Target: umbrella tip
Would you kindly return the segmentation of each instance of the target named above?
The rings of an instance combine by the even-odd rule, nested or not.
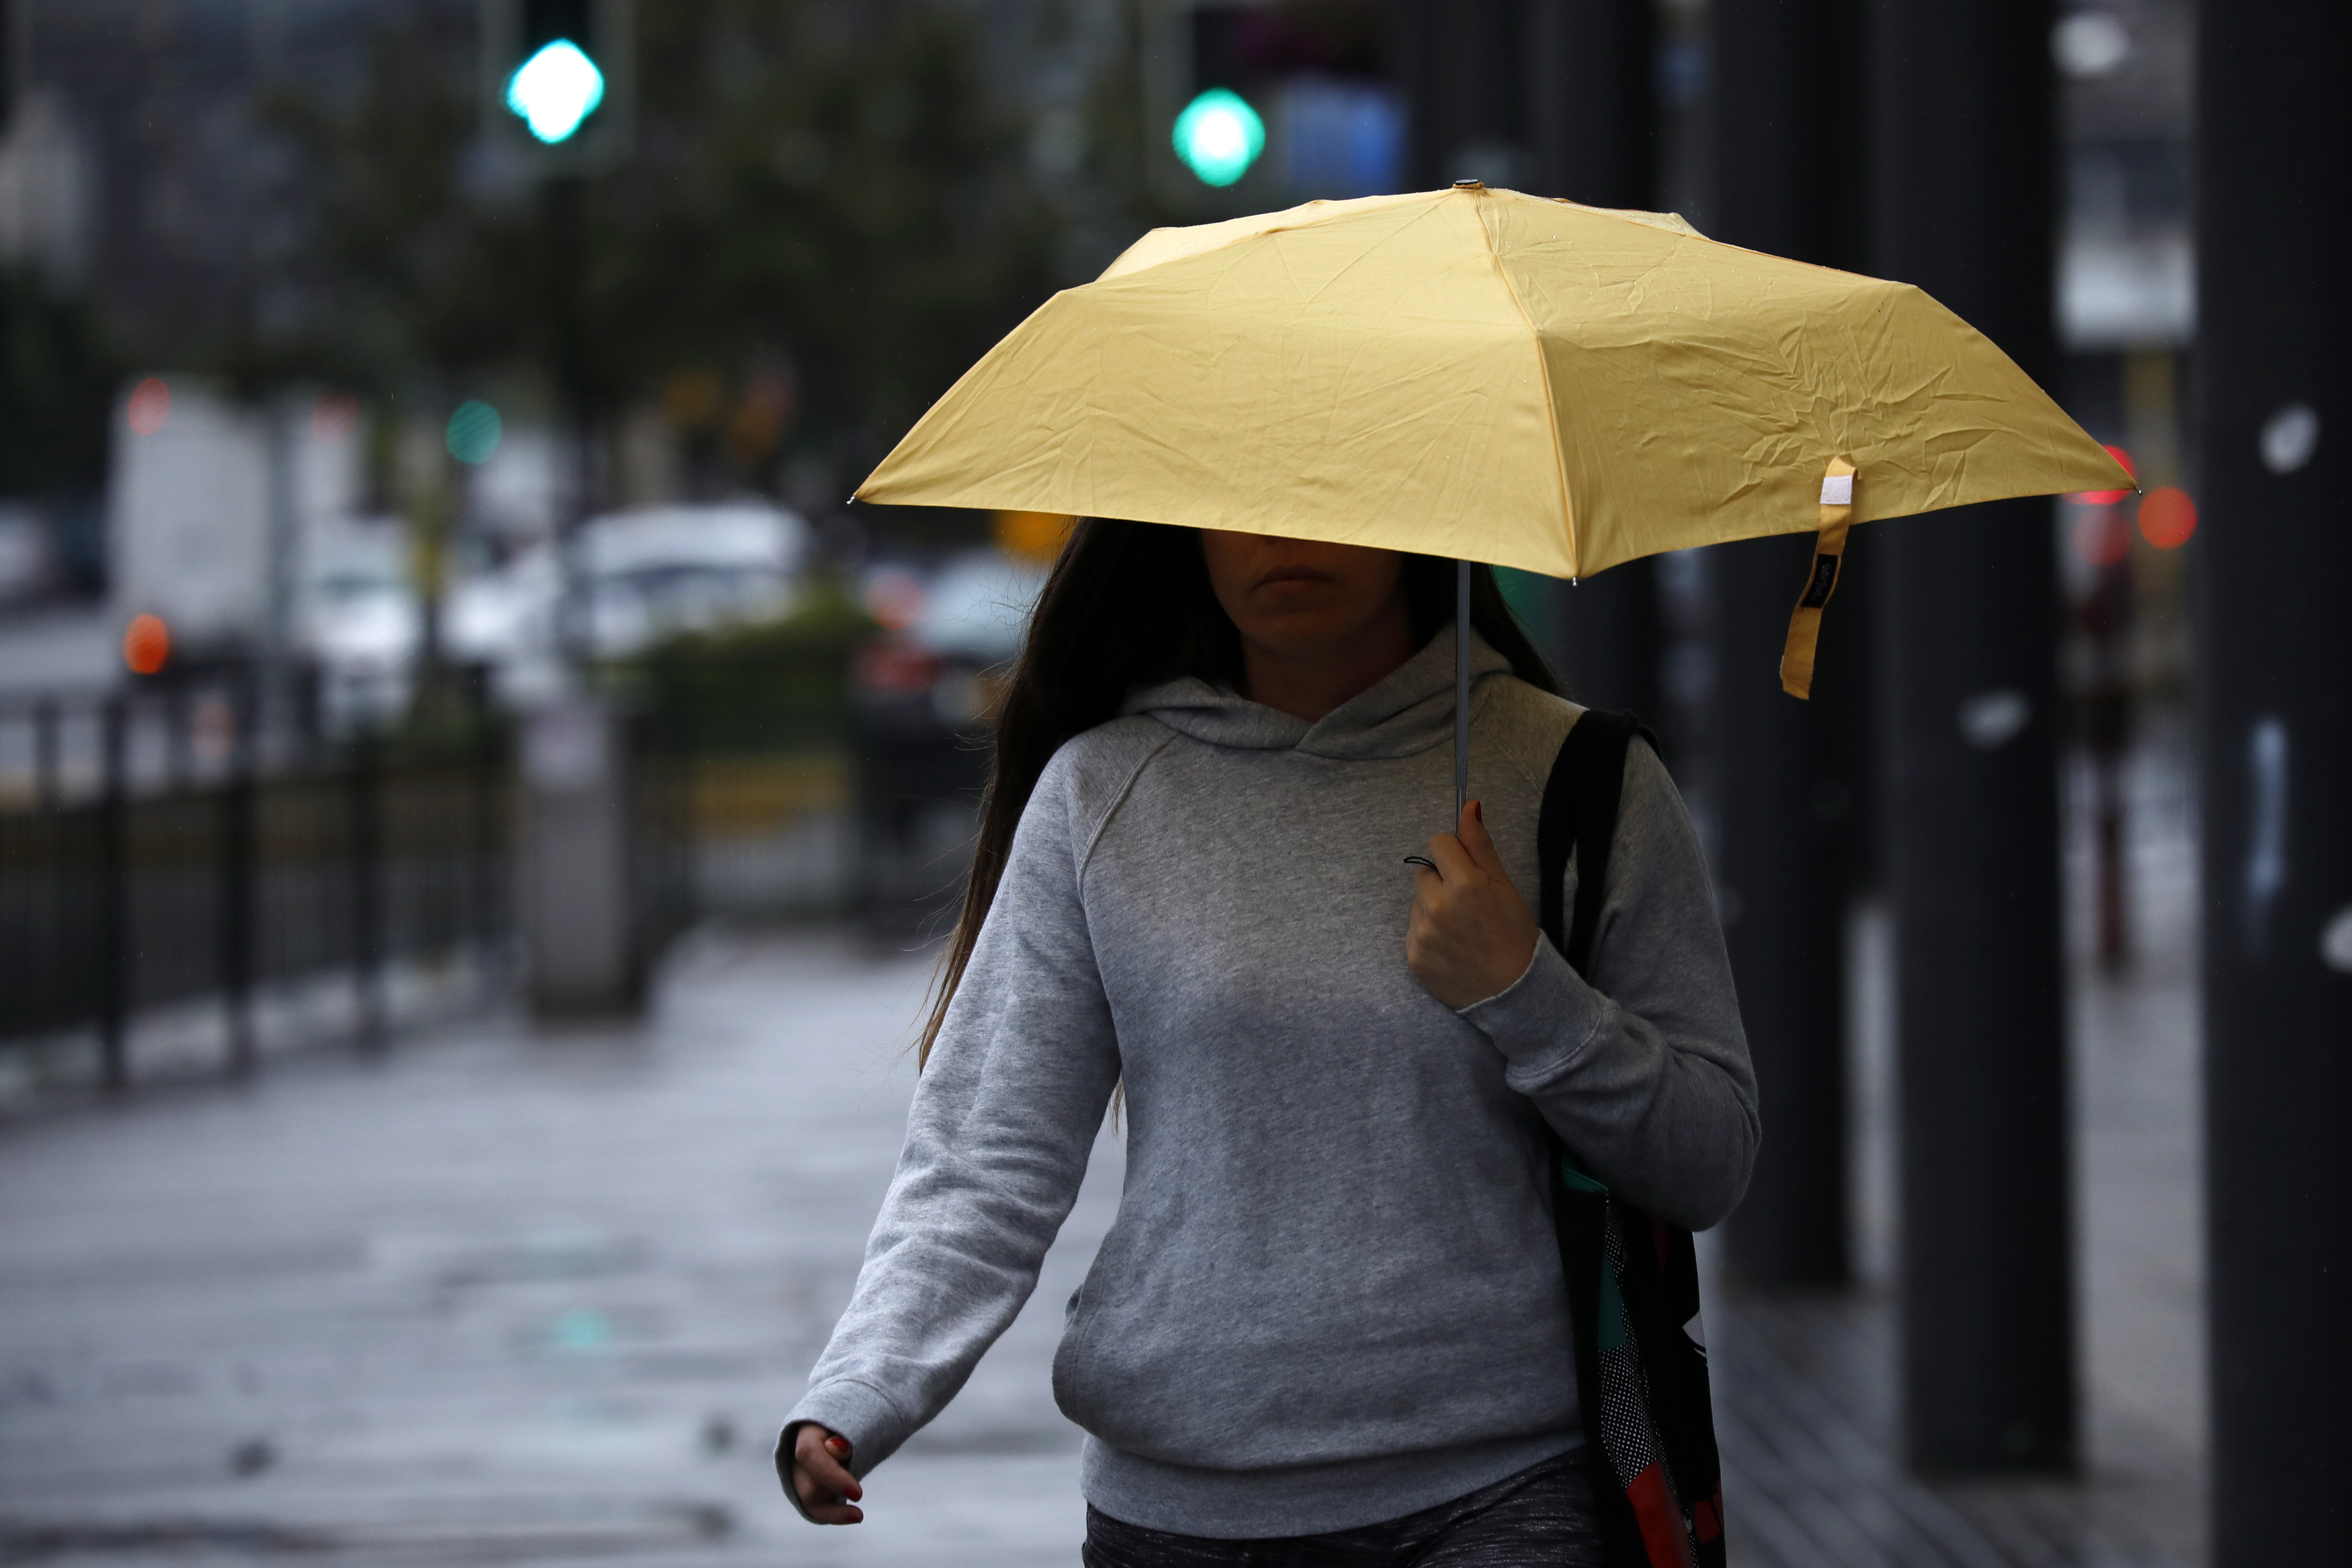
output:
[[[1484,181],[1473,178],[1465,178],[1454,181],[1454,189],[1461,191],[1479,191],[1485,189]]]

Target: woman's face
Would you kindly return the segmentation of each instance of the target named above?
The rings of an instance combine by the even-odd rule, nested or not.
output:
[[[1205,529],[1198,531],[1214,595],[1246,642],[1288,658],[1311,657],[1341,649],[1361,639],[1375,624],[1402,609],[1402,557],[1393,551]]]

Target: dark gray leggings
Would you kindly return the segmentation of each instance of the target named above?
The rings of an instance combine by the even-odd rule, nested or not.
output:
[[[1084,1568],[1601,1568],[1602,1559],[1584,1455],[1580,1451],[1544,1461],[1456,1500],[1392,1521],[1323,1534],[1256,1540],[1227,1540],[1188,1536],[1127,1524],[1088,1507]]]

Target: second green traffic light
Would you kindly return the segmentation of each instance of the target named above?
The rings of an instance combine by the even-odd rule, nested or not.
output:
[[[1213,88],[1196,96],[1179,115],[1173,127],[1173,146],[1181,160],[1203,183],[1221,188],[1238,181],[1262,153],[1265,140],[1264,122],[1255,109],[1237,94],[1224,88]]]

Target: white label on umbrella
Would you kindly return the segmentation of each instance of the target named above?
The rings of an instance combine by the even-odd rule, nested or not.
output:
[[[1852,505],[1854,475],[1851,474],[1825,476],[1822,481],[1820,497],[1820,505]]]

